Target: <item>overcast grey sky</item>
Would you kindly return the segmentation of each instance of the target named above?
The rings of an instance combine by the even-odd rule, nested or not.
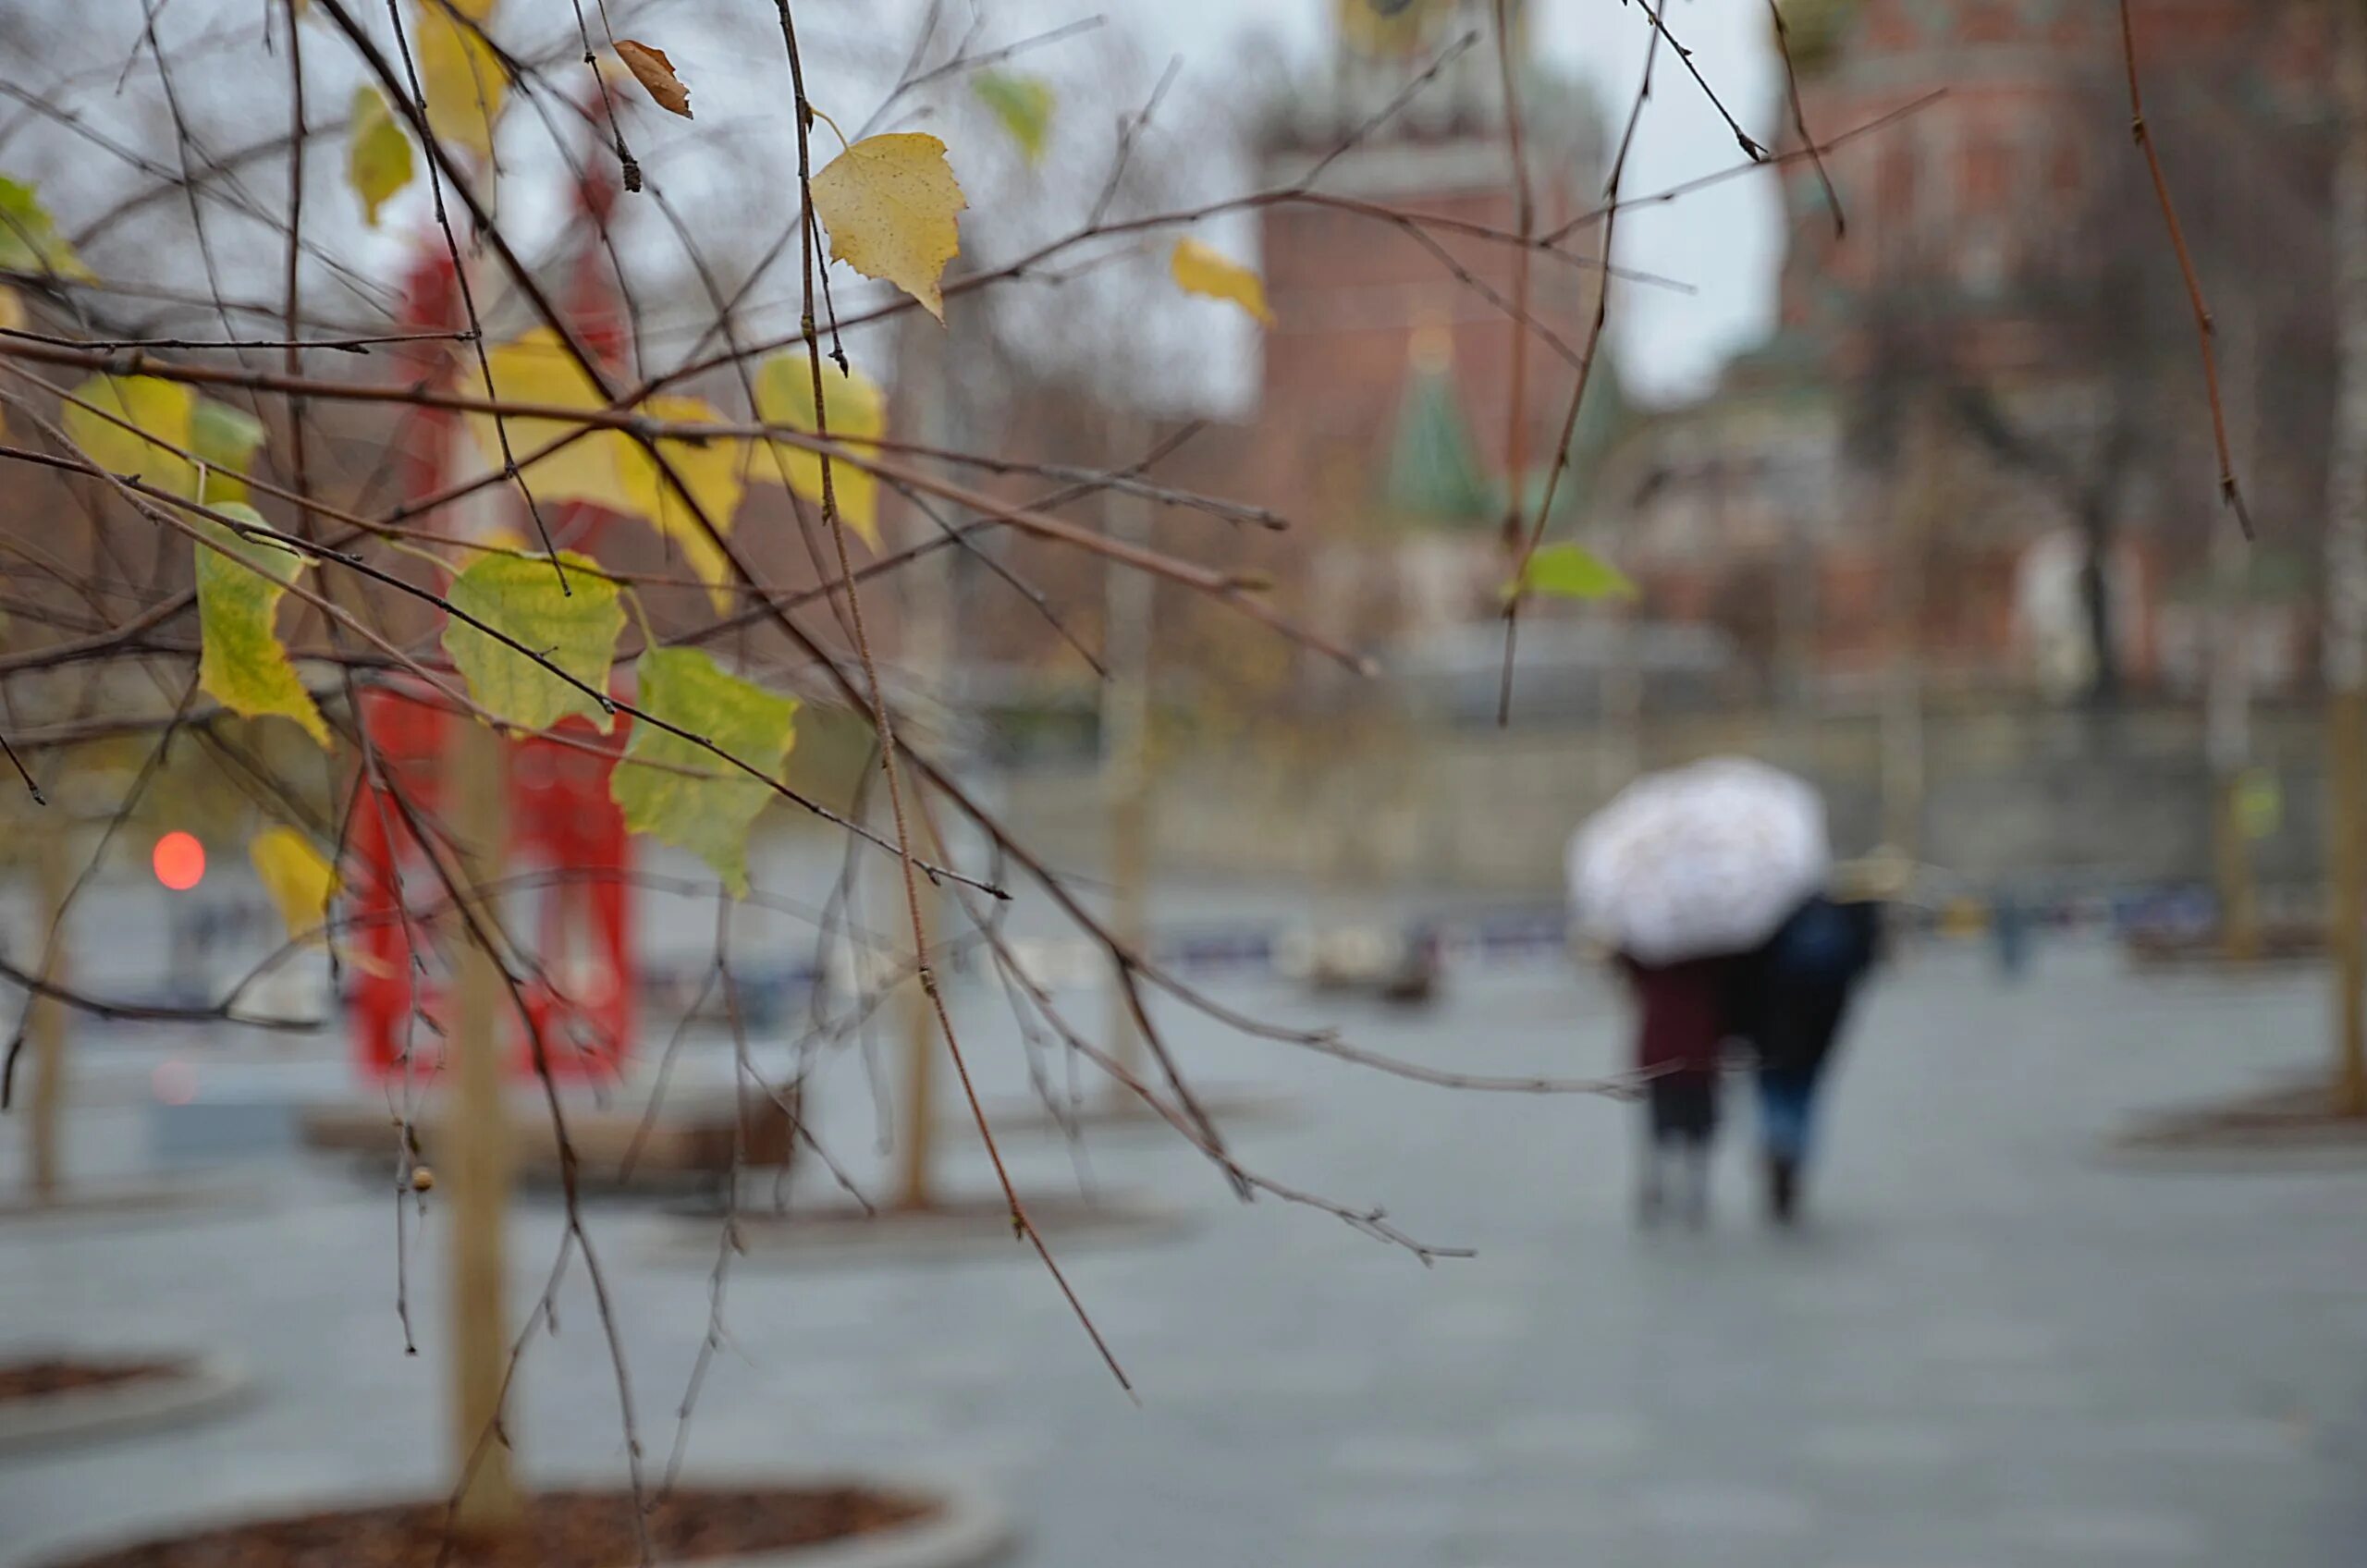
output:
[[[1772,174],[1759,171],[1674,203],[1635,211],[1620,227],[1620,263],[1692,286],[1692,294],[1637,285],[1614,294],[1613,341],[1628,388],[1663,400],[1703,387],[1726,356],[1762,335],[1770,319],[1778,251],[1779,192]],[[1098,13],[1126,35],[1147,84],[1172,55],[1184,60],[1166,152],[1176,195],[1206,200],[1232,192],[1250,172],[1196,153],[1208,126],[1244,112],[1245,80],[1263,84],[1282,63],[1312,67],[1329,47],[1333,0],[980,0],[992,41],[1016,39]],[[696,124],[644,111],[633,120],[637,149],[706,243],[757,242],[788,220],[777,158],[786,134],[778,70],[760,26],[702,30],[653,19],[699,96]],[[1666,0],[1668,22],[1728,105],[1763,141],[1773,136],[1780,80],[1767,34],[1766,0]],[[1588,86],[1614,125],[1634,97],[1650,24],[1634,0],[1529,0],[1537,46]],[[1127,327],[1171,361],[1209,361],[1188,374],[1171,367],[1159,373],[1196,405],[1236,399],[1246,390],[1251,329],[1232,310],[1178,299],[1160,284],[1161,311],[1123,310],[1116,325],[1094,317],[1097,344]],[[1733,138],[1698,88],[1666,55],[1628,169],[1628,193],[1645,194],[1742,161]],[[104,121],[116,102],[103,90],[147,16],[140,0],[82,0],[69,22],[62,6],[43,65],[86,83],[76,107]],[[1035,184],[998,137],[966,139],[955,161],[980,208],[968,226],[990,250],[1044,237],[1020,224],[993,236],[988,213],[1025,213]],[[513,173],[503,196],[505,223],[530,238],[569,210],[562,192],[532,177],[545,127],[514,107],[503,134]],[[902,62],[901,30],[882,18],[919,7],[919,0],[852,0],[833,17],[872,47],[868,57],[847,52],[847,80],[828,84],[842,107],[866,102],[863,72],[880,78]],[[12,173],[56,178],[65,208],[102,206],[129,177],[60,132],[44,162],[19,136]],[[179,88],[185,106],[231,140],[251,140],[246,120],[285,113],[253,95],[245,72],[196,73]],[[1056,126],[1079,167],[1103,167],[1112,104],[1134,104],[1141,87],[1110,80],[1100,103]],[[167,14],[177,38],[220,31],[251,49],[256,13],[248,0],[183,0]],[[405,195],[376,237],[350,236],[360,253],[395,258],[428,224],[424,185]],[[307,53],[320,101],[343,103],[355,74],[341,50]],[[1252,245],[1253,224],[1240,219],[1204,226],[1204,237],[1224,248]],[[1040,68],[1094,71],[1097,56],[1083,43]],[[651,222],[647,248],[671,255],[672,233]],[[679,0],[656,17],[691,17],[709,0]],[[142,254],[120,245],[109,263],[138,273]],[[791,288],[766,301],[771,322],[797,302]],[[324,183],[341,179],[341,165],[322,159],[314,173]],[[258,243],[276,255],[277,239],[259,230]]]
[[[1693,285],[1693,296],[1641,287],[1620,293],[1613,330],[1624,377],[1632,390],[1659,398],[1703,386],[1726,355],[1756,339],[1772,321],[1775,271],[1780,262],[1779,192],[1772,174],[1757,174],[1624,219],[1618,241],[1622,263]],[[1215,92],[1239,68],[1245,41],[1254,33],[1273,39],[1300,59],[1313,61],[1329,46],[1331,0],[1107,0],[1098,9],[1139,36],[1146,55],[1184,56],[1185,83],[1200,81]],[[1780,110],[1779,78],[1767,32],[1766,0],[1671,0],[1666,20],[1728,106],[1760,141],[1772,140]],[[1625,0],[1531,0],[1538,46],[1586,81],[1614,119],[1633,101],[1650,27],[1641,7]],[[1649,192],[1742,161],[1734,139],[1692,82],[1663,55],[1627,175],[1630,193]]]

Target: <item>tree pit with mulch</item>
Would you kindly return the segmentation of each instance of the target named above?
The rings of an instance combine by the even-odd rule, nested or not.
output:
[[[2263,925],[2255,934],[2250,959],[2233,957],[2226,935],[2216,930],[2195,932],[2140,931],[2129,934],[2124,946],[2133,965],[2141,969],[2202,968],[2240,972],[2249,967],[2294,964],[2323,960],[2326,954],[2326,935],[2323,923],[2278,923]]]
[[[15,1402],[39,1400],[116,1390],[124,1386],[188,1377],[188,1368],[176,1363],[156,1361],[92,1362],[63,1358],[49,1358],[0,1364],[0,1407]]]
[[[2123,1129],[2111,1145],[2118,1154],[2152,1160],[2230,1157],[2240,1160],[2265,1159],[2273,1166],[2280,1159],[2367,1159],[2367,1119],[2346,1114],[2331,1084],[2312,1080],[2272,1090],[2153,1113]]]
[[[527,1499],[523,1523],[514,1532],[488,1540],[452,1537],[444,1501],[418,1501],[258,1521],[122,1548],[62,1562],[56,1568],[632,1568],[645,1559],[631,1494],[612,1491],[549,1491]],[[852,1487],[679,1488],[655,1503],[644,1518],[648,1561],[669,1565],[792,1552],[919,1523],[937,1511],[928,1501]]]

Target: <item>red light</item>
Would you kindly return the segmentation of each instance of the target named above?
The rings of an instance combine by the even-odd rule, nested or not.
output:
[[[193,888],[202,881],[205,871],[205,852],[202,845],[194,836],[185,831],[176,830],[166,834],[156,841],[152,856],[153,868],[159,882],[168,889],[178,891]]]

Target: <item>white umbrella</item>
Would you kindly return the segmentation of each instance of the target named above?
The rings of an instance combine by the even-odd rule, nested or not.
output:
[[[1766,939],[1800,903],[1824,885],[1832,866],[1822,800],[1809,782],[1760,763],[1728,756],[1637,778],[1583,826],[1570,842],[1568,867],[1574,912],[1585,933],[1649,964],[1751,949]]]

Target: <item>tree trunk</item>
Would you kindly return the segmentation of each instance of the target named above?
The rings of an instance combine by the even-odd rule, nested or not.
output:
[[[2081,570],[2080,590],[2093,662],[2088,693],[2089,702],[2097,708],[2116,705],[2121,696],[2121,677],[2111,593],[2110,567],[2114,531],[2107,495],[2091,494],[2082,497],[2079,522],[2085,556]]]
[[[1929,525],[1942,498],[1944,449],[1932,411],[1920,406],[1908,410],[1907,429],[1892,476],[1894,545],[1890,606],[1893,645],[1880,722],[1883,828],[1886,847],[1910,858],[1919,853],[1926,780],[1923,722],[1925,567]]]
[[[1146,573],[1112,561],[1104,563],[1106,621],[1103,653],[1109,670],[1102,692],[1102,778],[1108,818],[1111,933],[1129,949],[1138,950],[1147,938],[1147,908],[1150,868],[1151,799],[1149,666],[1153,643],[1154,583]],[[1107,1011],[1108,1048],[1124,1072],[1140,1079],[1147,1053],[1128,993],[1125,974],[1112,968]],[[1114,491],[1108,499],[1110,533],[1130,545],[1147,543],[1149,502],[1142,497]],[[1147,446],[1141,422],[1122,418],[1110,422],[1117,436],[1110,460]],[[1105,1089],[1113,1104],[1129,1107],[1137,1104],[1129,1086],[1113,1078]]]
[[[938,1029],[934,1004],[916,973],[899,982],[899,1009],[904,1035],[903,1080],[901,1096],[902,1116],[899,1138],[899,1176],[896,1207],[917,1213],[934,1207],[933,1155],[935,1137],[935,1086]],[[924,940],[933,939],[936,925],[934,884],[924,877],[917,886],[922,901],[921,925]],[[917,838],[913,849],[916,856],[926,851]]]
[[[55,1200],[63,1186],[62,1123],[66,1098],[67,1007],[53,998],[31,997],[25,1025],[31,1048],[32,1079],[29,1116],[29,1182],[34,1202],[46,1205]],[[43,834],[36,854],[39,916],[45,939],[40,974],[53,984],[62,984],[68,976],[68,947],[62,918],[73,878],[73,836],[70,831],[53,827]]]
[[[2367,1013],[2362,1012],[2362,979],[2367,979],[2367,6],[2360,0],[2341,0],[2336,69],[2345,133],[2335,189],[2334,215],[2339,382],[2329,470],[2326,531],[2326,678],[2329,695],[2330,939],[2336,995],[2336,1083],[2339,1106],[2348,1114],[2367,1115]]]
[[[1796,521],[1789,540],[1775,563],[1781,683],[1778,698],[1783,717],[1783,729],[1794,767],[1813,774],[1818,735],[1820,556],[1808,530]]]
[[[510,1135],[503,1093],[503,1046],[510,1003],[498,955],[456,919],[457,979],[444,1041],[448,1091],[443,1182],[450,1214],[453,1454],[459,1476],[453,1523],[457,1534],[481,1538],[515,1526],[521,1513],[502,1415],[510,1332],[506,1305],[506,1220],[511,1183]],[[506,741],[488,725],[456,717],[441,789],[470,918],[489,937],[498,914],[486,890],[500,877],[508,827]]]
[[[1644,768],[1643,721],[1647,680],[1645,639],[1652,622],[1636,601],[1612,607],[1606,618],[1613,632],[1597,676],[1598,714],[1592,739],[1595,762],[1594,792],[1598,805],[1604,802],[1640,774]]]
[[[2242,816],[2241,793],[2251,765],[2249,582],[2250,548],[2238,531],[2219,521],[2211,544],[2212,609],[2205,693],[2206,747],[2214,796],[2214,865],[2224,951],[2232,961],[2250,962],[2259,953],[2258,905],[2249,828]],[[2259,400],[2256,326],[2248,301],[2224,316],[2228,419],[2239,443],[2238,460],[2253,449]]]
[[[909,1211],[926,1211],[938,1201],[933,1182],[940,1027],[934,1000],[916,973],[941,926],[943,897],[933,878],[918,875],[914,888],[919,912],[913,974],[898,983],[897,1011],[903,1035],[896,1206]],[[915,560],[901,572],[903,623],[901,639],[904,665],[921,704],[939,704],[940,729],[950,746],[960,719],[949,687],[956,666],[954,645],[958,609],[952,573],[958,547]],[[918,369],[917,435],[922,443],[942,449],[963,449],[968,438],[964,411],[953,377],[954,349],[943,331],[923,322],[907,339],[907,352]],[[943,858],[944,847],[934,843],[926,811],[914,810],[906,820],[914,858]],[[889,856],[878,861],[890,890],[884,908],[903,908],[901,867]],[[918,544],[939,533],[939,520],[916,506],[910,513]],[[892,839],[896,827],[882,800],[883,831]],[[901,721],[896,725],[901,743],[911,744],[910,729]],[[944,518],[945,525],[960,528],[967,519],[959,513]]]

